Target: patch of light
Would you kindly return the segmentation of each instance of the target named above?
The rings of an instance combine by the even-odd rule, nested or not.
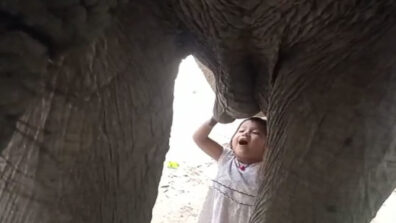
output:
[[[396,191],[394,191],[388,198],[384,203],[380,209],[377,213],[376,217],[370,222],[373,223],[396,223]]]
[[[153,217],[151,223],[196,223],[200,210],[202,206],[210,183],[210,179],[215,175],[217,168],[214,161],[201,151],[192,140],[192,136],[194,132],[201,124],[212,116],[212,110],[215,99],[215,95],[195,61],[193,57],[189,56],[181,63],[175,85],[173,111],[173,119],[170,142],[170,148],[165,161],[157,197],[156,203],[153,209]],[[240,121],[236,121],[226,125],[219,124],[215,126],[210,136],[221,144],[227,143],[238,125]],[[168,161],[179,164],[177,168],[168,168]]]
[[[177,160],[189,162],[200,162],[210,160],[210,158],[197,147],[192,140],[192,136],[194,132],[201,124],[212,116],[213,107],[215,99],[215,95],[213,91],[192,56],[189,56],[183,60],[179,68],[179,73],[176,79],[175,84],[173,111],[174,112],[173,119],[170,142],[170,149],[167,155],[167,160]],[[236,122],[225,125],[220,124],[215,127],[211,135],[215,140],[222,144],[228,142],[230,136],[236,128],[239,121],[234,121]]]

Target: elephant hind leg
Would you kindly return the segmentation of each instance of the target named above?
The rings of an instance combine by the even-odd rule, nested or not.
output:
[[[357,222],[369,222],[375,215],[380,206],[396,186],[396,137],[396,47],[394,40],[396,29],[392,29],[378,36],[376,43],[367,41],[326,52],[312,52],[317,56],[301,54],[283,64],[273,88],[273,93],[270,99],[269,120],[270,135],[269,139],[270,149],[266,157],[264,170],[265,180],[261,188],[256,210],[250,222],[302,222],[306,223],[317,222]]]

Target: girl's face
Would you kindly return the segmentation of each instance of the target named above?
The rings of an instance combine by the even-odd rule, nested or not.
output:
[[[248,164],[262,161],[263,155],[266,148],[266,138],[265,131],[261,125],[253,121],[247,120],[241,125],[235,134],[231,141],[233,150],[235,155],[239,161]]]

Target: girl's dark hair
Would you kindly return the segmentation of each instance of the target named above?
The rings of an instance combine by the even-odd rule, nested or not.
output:
[[[232,141],[234,137],[238,131],[241,125],[247,121],[251,121],[256,123],[260,125],[261,126],[263,131],[264,131],[265,136],[267,136],[267,120],[263,119],[259,117],[251,117],[246,119],[241,122],[232,136],[229,145],[232,150]]]

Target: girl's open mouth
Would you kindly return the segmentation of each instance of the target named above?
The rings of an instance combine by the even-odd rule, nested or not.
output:
[[[238,141],[239,145],[247,145],[248,143],[249,142],[245,139],[241,139]]]

